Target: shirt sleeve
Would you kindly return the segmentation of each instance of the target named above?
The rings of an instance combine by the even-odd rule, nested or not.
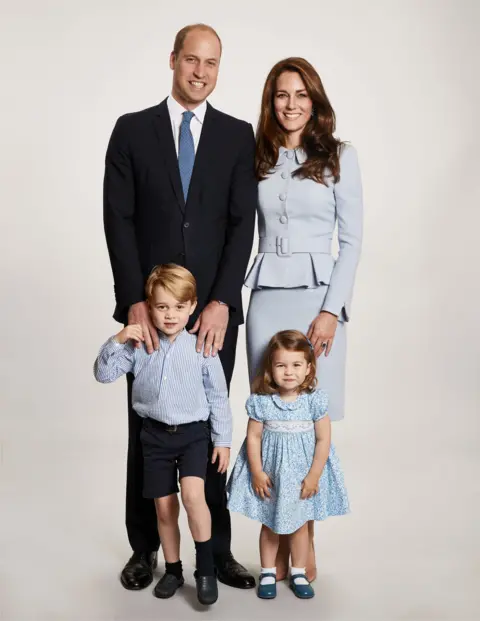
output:
[[[328,413],[328,407],[329,399],[327,393],[320,389],[314,391],[311,395],[311,401],[310,401],[312,417],[313,421],[315,422],[325,417]]]
[[[129,341],[124,344],[118,343],[112,336],[102,347],[94,364],[94,375],[96,380],[101,383],[110,383],[127,373],[133,371],[135,356],[135,346]]]
[[[261,396],[252,393],[246,402],[246,408],[248,416],[252,419],[258,422],[264,422],[264,418],[261,406],[260,404]]]
[[[204,357],[203,368],[203,382],[207,399],[210,409],[210,417],[212,441],[215,447],[231,447],[232,439],[232,414],[228,397],[228,390],[225,377],[219,356]]]

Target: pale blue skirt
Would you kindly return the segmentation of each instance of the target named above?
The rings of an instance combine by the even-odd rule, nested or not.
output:
[[[316,288],[291,288],[287,289],[265,288],[252,291],[248,310],[246,326],[247,354],[250,382],[256,372],[265,348],[270,339],[276,332],[289,329],[296,329],[306,334],[312,321],[320,311],[328,288],[324,285]],[[329,397],[329,417],[334,421],[344,418],[345,387],[346,335],[346,324],[339,319],[332,349],[327,359],[323,354],[317,359],[317,371],[318,387],[326,391]]]

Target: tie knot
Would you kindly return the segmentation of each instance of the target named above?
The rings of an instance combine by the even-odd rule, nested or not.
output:
[[[185,111],[183,114],[183,122],[189,123],[193,117],[194,115],[195,114],[191,111]]]

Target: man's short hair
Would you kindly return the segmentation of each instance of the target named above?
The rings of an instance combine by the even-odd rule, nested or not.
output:
[[[220,51],[222,51],[222,43],[220,38],[217,32],[210,26],[206,24],[200,23],[188,25],[181,29],[177,34],[174,42],[173,53],[177,56],[182,49],[186,38],[189,33],[194,30],[200,30],[207,31],[216,36],[219,42],[220,46]]]

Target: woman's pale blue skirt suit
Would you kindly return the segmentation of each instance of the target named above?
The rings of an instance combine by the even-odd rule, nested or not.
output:
[[[340,178],[337,184],[327,177],[324,185],[308,179],[293,178],[292,174],[306,159],[306,153],[300,148],[294,150],[280,149],[277,165],[268,177],[259,183],[259,208],[258,213],[259,251],[245,281],[246,286],[252,289],[247,318],[247,351],[250,379],[255,375],[266,345],[275,332],[288,329],[297,329],[306,334],[311,323],[321,310],[328,311],[338,316],[339,320],[331,352],[327,358],[322,354],[317,362],[318,387],[326,391],[330,399],[329,414],[332,420],[342,419],[344,415],[346,340],[345,323],[350,319],[350,307],[356,270],[361,250],[362,228],[362,186],[356,151],[351,145],[344,145],[340,154]],[[331,247],[336,223],[338,227],[339,250],[337,260],[332,255]]]

